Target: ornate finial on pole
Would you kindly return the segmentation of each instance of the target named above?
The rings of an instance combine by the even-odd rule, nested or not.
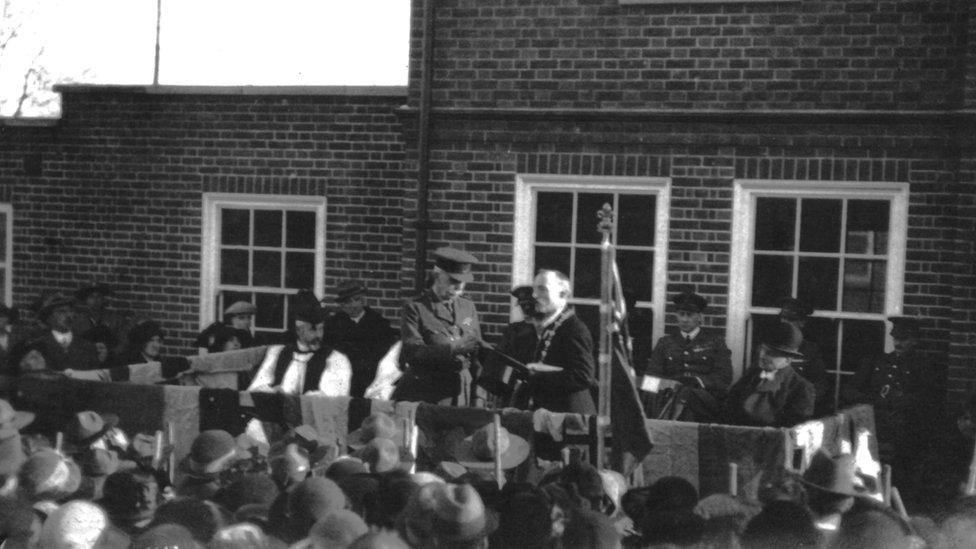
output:
[[[610,204],[605,203],[600,211],[598,211],[596,215],[600,220],[598,224],[598,229],[605,237],[609,237],[609,235],[612,231],[614,222],[614,213]]]

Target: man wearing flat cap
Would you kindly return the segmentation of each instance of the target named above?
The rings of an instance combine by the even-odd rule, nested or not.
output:
[[[708,333],[701,328],[703,320],[702,314],[708,304],[706,298],[691,292],[684,292],[672,298],[678,321],[678,331],[664,336],[654,346],[645,371],[646,375],[677,381],[680,385],[675,390],[675,405],[669,409],[677,416],[665,419],[705,422],[716,421],[721,414],[721,404],[732,380],[732,371],[730,353],[721,335]],[[664,403],[658,402],[654,407],[659,407]]]
[[[815,396],[813,384],[798,373],[792,366],[793,362],[803,358],[794,348],[792,328],[786,323],[777,323],[771,326],[759,348],[757,362],[730,389],[727,401],[728,417],[735,424],[762,426],[791,427],[813,416]]]
[[[205,328],[197,337],[196,343],[199,354],[204,355],[210,352],[218,352],[223,351],[217,344],[220,339],[226,340],[227,334],[233,334],[239,343],[241,348],[247,348],[256,346],[252,331],[253,318],[257,313],[257,307],[247,301],[236,301],[226,308],[223,314],[223,322],[214,322]]]
[[[326,313],[312,293],[303,291],[293,298],[291,303],[293,336],[294,340],[284,345],[269,345],[247,391],[268,392],[278,392],[291,395],[299,395],[308,393],[323,394],[327,396],[349,396],[352,370],[348,357],[323,342],[323,335]]]
[[[792,358],[790,366],[798,374],[813,384],[816,396],[816,413],[829,413],[832,405],[830,394],[831,385],[827,377],[826,368],[819,345],[805,338],[803,331],[807,320],[813,314],[813,309],[805,303],[793,297],[787,297],[780,302],[781,309],[778,317],[781,322],[789,326],[792,331],[792,346],[799,355]]]
[[[480,348],[481,336],[478,314],[473,303],[462,296],[466,284],[473,280],[472,267],[478,261],[472,254],[454,248],[444,247],[434,251],[435,264],[432,284],[426,291],[406,304],[402,314],[401,338],[402,346],[400,360],[408,368],[398,383],[392,399],[425,402],[466,407],[480,405],[475,383],[481,369],[476,356]]]
[[[328,319],[325,326],[325,341],[349,357],[352,367],[352,378],[350,396],[363,397],[365,392],[375,377],[378,363],[398,339],[388,320],[367,305],[367,288],[359,281],[349,280],[340,284],[336,291],[335,302],[340,309]]]
[[[95,345],[74,333],[72,328],[75,312],[73,301],[67,297],[59,294],[53,294],[44,298],[38,307],[37,315],[47,329],[37,340],[48,369],[60,372],[68,369],[75,370],[91,370],[99,367]]]
[[[940,402],[938,372],[933,365],[928,364],[917,348],[919,324],[917,319],[905,316],[893,316],[888,319],[892,326],[890,333],[893,340],[893,351],[865,362],[858,370],[851,381],[846,396],[849,403],[867,403],[874,407],[879,448],[882,452],[882,461],[887,461],[897,467],[898,461],[892,453],[901,455],[920,442],[931,429],[927,429],[926,422],[930,422],[938,402]]]

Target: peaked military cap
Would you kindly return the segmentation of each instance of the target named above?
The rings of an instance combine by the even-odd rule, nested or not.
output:
[[[781,306],[780,316],[788,320],[799,320],[810,316],[813,312],[813,308],[801,301],[792,297],[787,297],[781,301],[780,308]]]
[[[704,297],[692,292],[687,291],[679,294],[672,299],[677,311],[685,311],[689,312],[700,313],[706,309],[708,305],[708,301]]]
[[[520,302],[527,301],[534,301],[533,292],[533,287],[529,285],[516,286],[516,287],[512,289],[511,294],[513,296]]]
[[[446,273],[453,279],[460,282],[470,282],[474,279],[471,269],[472,265],[477,264],[478,260],[473,255],[458,249],[447,247],[441,247],[434,251],[435,265],[440,269]]]
[[[913,337],[917,335],[920,330],[920,324],[917,318],[905,316],[892,316],[887,319],[892,323],[891,334],[893,337],[901,339],[908,337]]]

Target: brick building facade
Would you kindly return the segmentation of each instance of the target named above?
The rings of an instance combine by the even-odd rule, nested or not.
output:
[[[204,90],[74,86],[63,89],[64,117],[48,126],[2,126],[0,202],[12,205],[12,300],[24,307],[39,293],[98,278],[118,284],[120,306],[161,317],[181,348],[219,305],[220,265],[246,263],[258,276],[272,276],[255,253],[278,254],[283,265],[317,246],[315,282],[326,296],[341,277],[362,276],[375,282],[377,304],[389,317],[412,290],[418,237],[426,235],[428,250],[445,243],[460,245],[483,258],[478,278],[470,289],[492,334],[510,318],[509,288],[543,265],[564,268],[574,279],[580,314],[593,318],[595,210],[611,200],[620,214],[618,240],[625,288],[634,293],[648,340],[660,335],[670,320],[666,296],[690,287],[712,300],[705,323],[724,332],[741,368],[756,328],[774,312],[777,298],[797,294],[818,306],[811,329],[832,356],[839,388],[856,361],[887,346],[884,317],[902,313],[922,319],[924,346],[937,368],[947,367],[950,399],[976,390],[976,156],[973,131],[976,102],[976,11],[964,0],[830,0],[691,2],[644,0],[517,2],[506,0],[439,0],[426,16],[423,1],[413,1],[410,80],[407,89]],[[264,232],[251,230],[249,239],[227,230],[223,207],[257,227],[266,206],[284,209],[282,244],[267,246]],[[291,213],[297,221],[314,214],[323,241],[292,249],[288,241]],[[419,219],[418,169],[426,170],[428,220]],[[262,204],[260,195],[314,197],[318,204],[281,201]]]

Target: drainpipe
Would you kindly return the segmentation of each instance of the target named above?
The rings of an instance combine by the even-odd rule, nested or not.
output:
[[[430,157],[429,143],[431,130],[431,89],[432,85],[435,20],[435,0],[423,0],[423,39],[421,59],[421,81],[418,129],[417,209],[415,271],[415,288],[418,293],[425,289],[426,275],[426,253],[429,230],[431,225],[428,208],[429,197]]]

